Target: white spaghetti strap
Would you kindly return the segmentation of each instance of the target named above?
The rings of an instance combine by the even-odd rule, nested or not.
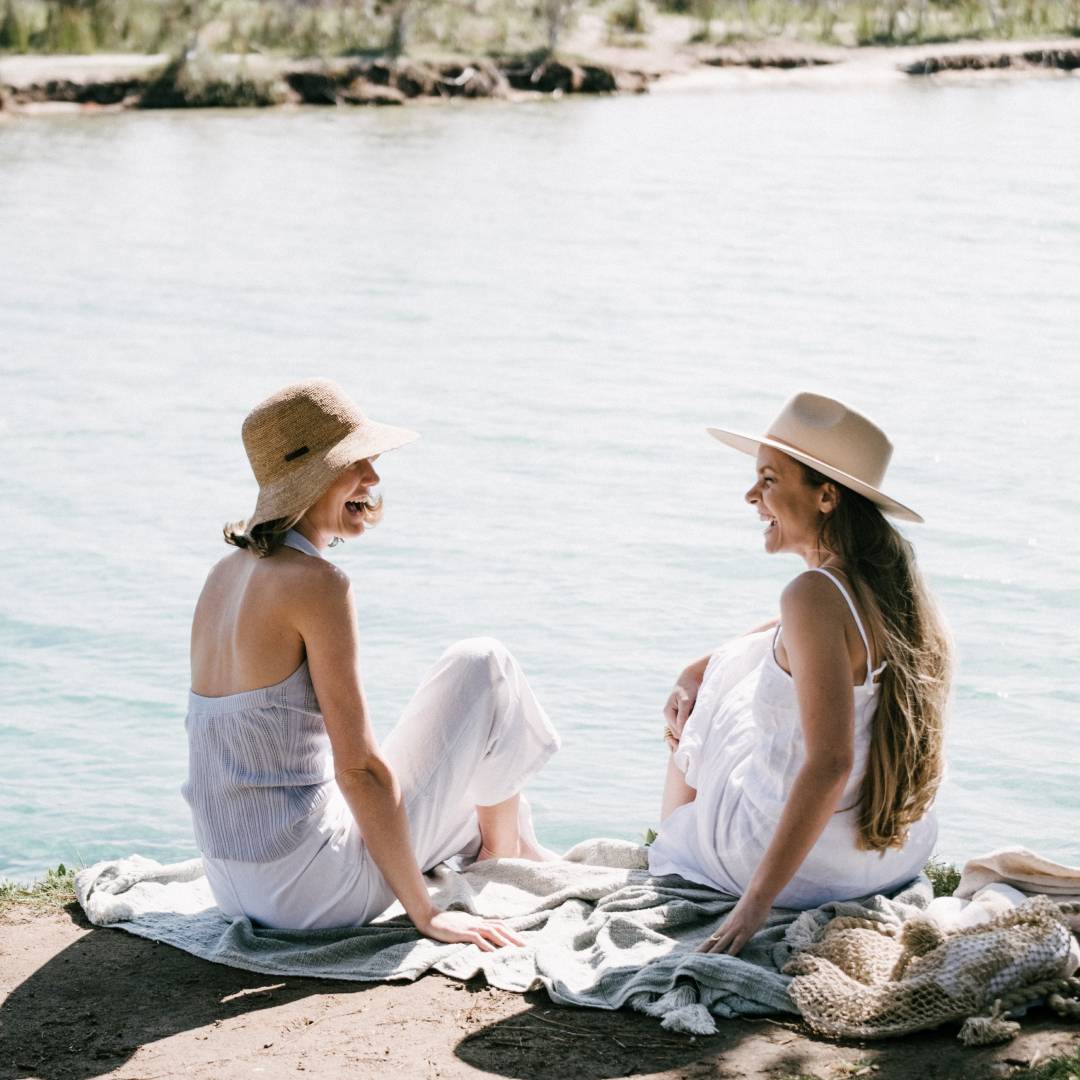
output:
[[[866,663],[867,669],[866,684],[871,683],[874,677],[884,668],[884,663],[877,669],[872,669],[872,654],[869,640],[858,612],[848,591],[840,580],[828,570],[822,567],[814,567],[812,571],[822,573],[836,586],[843,596],[852,614],[855,624],[864,644],[867,658]]]
[[[284,545],[316,558],[324,558],[321,552],[301,533],[295,529],[289,529],[283,540]]]

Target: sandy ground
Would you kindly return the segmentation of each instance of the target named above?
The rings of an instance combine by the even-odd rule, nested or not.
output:
[[[18,909],[0,918],[0,1080],[87,1080],[96,1076],[146,1080],[183,1076],[199,1080],[240,1077],[275,1080],[300,1074],[332,1078],[459,1078],[489,1076],[542,1080],[587,1080],[632,1075],[677,1080],[756,1077],[834,1080],[856,1076],[945,1080],[1002,1077],[1051,1056],[1073,1051],[1080,1041],[1080,1026],[1063,1024],[1044,1009],[1030,1013],[1018,1038],[1003,1047],[969,1050],[957,1043],[954,1029],[887,1042],[838,1044],[812,1038],[793,1018],[721,1023],[717,1036],[696,1038],[665,1033],[655,1020],[628,1012],[611,1013],[554,1006],[543,993],[520,996],[431,975],[411,984],[364,984],[262,976],[205,962],[177,950],[113,930],[90,927],[74,904],[62,915],[34,915]]]

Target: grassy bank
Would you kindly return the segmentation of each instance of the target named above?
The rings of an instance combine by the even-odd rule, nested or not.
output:
[[[74,880],[75,870],[61,863],[55,868],[50,868],[42,879],[30,884],[22,884],[11,882],[0,882],[0,915],[16,906],[42,913],[59,911],[75,900]],[[924,869],[933,884],[935,896],[951,895],[959,883],[961,873],[957,867],[943,860],[932,858]]]
[[[69,868],[61,863],[55,868],[50,868],[42,879],[30,884],[22,884],[11,882],[0,882],[0,915],[17,906],[40,912],[53,912],[61,910],[75,899],[74,880],[75,868]],[[927,864],[925,871],[933,884],[935,896],[951,895],[961,879],[958,867],[935,858]]]
[[[197,43],[215,51],[313,57],[412,52],[498,56],[573,47],[585,36],[593,43],[645,48],[654,36],[688,44],[751,42],[777,38],[845,45],[934,43],[966,39],[1013,39],[1052,35],[1080,35],[1080,0],[0,0],[0,53],[174,52]]]
[[[74,877],[75,871],[61,864],[57,867],[48,870],[44,878],[28,886],[11,882],[0,882],[0,916],[17,907],[33,913],[47,914],[59,912],[67,905],[75,901]]]
[[[1025,1069],[1011,1074],[1011,1080],[1080,1080],[1080,1045],[1073,1053],[1052,1058],[1032,1069]]]

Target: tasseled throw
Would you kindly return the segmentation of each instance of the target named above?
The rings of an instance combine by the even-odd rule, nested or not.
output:
[[[995,1003],[991,1015],[970,1017],[963,1024],[958,1035],[959,1042],[968,1047],[993,1045],[1010,1041],[1019,1033],[1020,1023],[1005,1018],[1000,1000]]]

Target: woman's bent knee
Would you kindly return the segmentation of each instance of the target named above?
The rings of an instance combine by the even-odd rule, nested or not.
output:
[[[449,647],[444,654],[444,660],[452,663],[457,667],[469,672],[496,674],[500,666],[510,655],[505,646],[498,640],[492,637],[473,637],[460,640]]]

